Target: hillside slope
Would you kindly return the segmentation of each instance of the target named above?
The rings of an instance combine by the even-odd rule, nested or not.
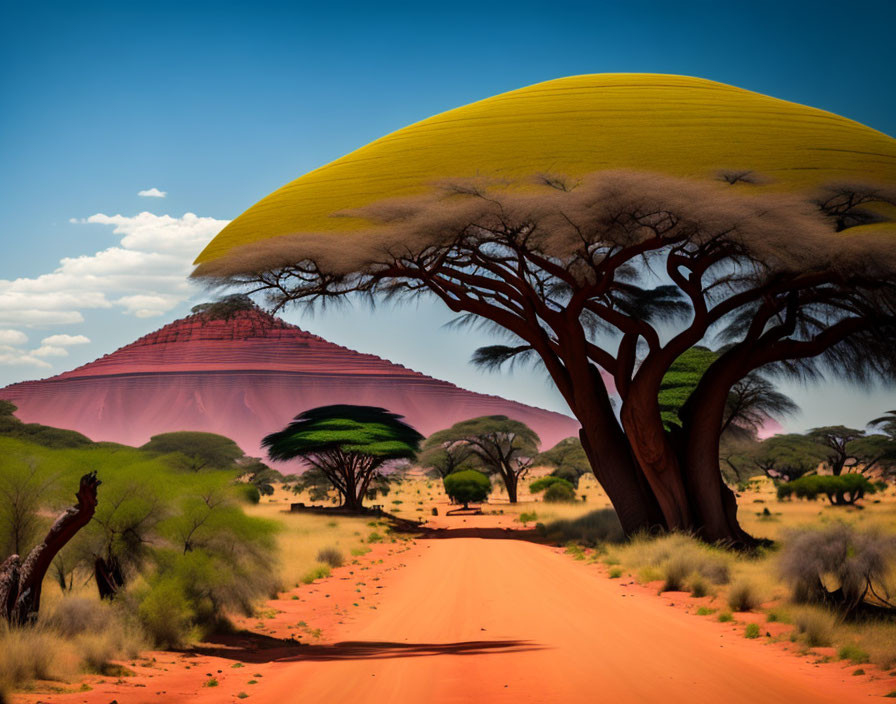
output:
[[[199,313],[177,321],[87,365],[44,380],[16,383],[0,390],[0,397],[16,403],[20,420],[80,431],[94,440],[107,440],[133,445],[143,444],[154,434],[177,430],[211,431],[231,437],[250,455],[261,456],[260,439],[266,434],[283,427],[292,417],[311,407],[336,403],[383,406],[402,415],[425,435],[460,420],[481,415],[504,414],[529,424],[540,434],[544,448],[578,431],[578,423],[569,417],[500,398],[471,392],[373,356],[341,347],[258,310],[246,310],[220,320]]]

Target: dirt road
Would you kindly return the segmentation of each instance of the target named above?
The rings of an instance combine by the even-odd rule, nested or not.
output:
[[[841,703],[868,699],[869,691],[849,681],[849,671],[831,667],[821,668],[758,641],[750,641],[707,620],[687,614],[654,597],[627,592],[626,588],[550,549],[524,541],[458,538],[421,541],[404,559],[408,562],[389,583],[377,608],[344,625],[341,643],[270,662],[250,692],[251,702],[323,704],[443,704],[464,702],[573,704],[578,702],[745,703]],[[208,690],[189,699],[198,702],[236,701],[222,691]]]

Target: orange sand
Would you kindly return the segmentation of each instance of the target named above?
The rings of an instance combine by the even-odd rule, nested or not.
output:
[[[839,663],[820,665],[786,651],[783,645],[742,638],[742,629],[685,613],[686,596],[658,598],[643,587],[606,578],[601,567],[574,561],[559,550],[523,540],[499,539],[504,530],[481,531],[496,538],[467,537],[496,517],[435,519],[466,530],[446,532],[446,538],[377,546],[357,564],[335,570],[332,577],[292,591],[267,605],[279,612],[271,618],[251,619],[244,624],[254,633],[225,637],[185,654],[151,653],[155,659],[133,665],[136,677],[87,679],[92,691],[66,694],[20,695],[15,701],[121,704],[192,702],[214,704],[244,700],[266,704],[368,704],[452,704],[462,702],[576,704],[644,702],[699,704],[705,702],[815,704],[856,702],[894,690],[892,678],[851,677],[852,667]],[[218,686],[203,686],[213,676]]]

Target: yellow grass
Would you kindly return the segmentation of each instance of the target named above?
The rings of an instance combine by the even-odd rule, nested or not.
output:
[[[431,117],[388,135],[287,184],[246,211],[223,230],[197,258],[196,263],[213,261],[237,246],[282,235],[303,232],[346,232],[366,225],[357,218],[332,217],[333,213],[366,205],[381,199],[419,193],[440,179],[485,176],[528,178],[540,172],[576,176],[601,169],[626,168],[697,178],[716,178],[718,170],[751,170],[770,179],[765,188],[803,190],[837,180],[896,183],[896,139],[834,114],[700,78],[651,74],[596,74],[563,78],[505,93]]]
[[[136,624],[129,621],[127,615],[111,604],[100,601],[95,590],[86,589],[77,594],[64,596],[52,589],[46,593],[37,625],[23,628],[12,628],[0,620],[0,702],[4,692],[31,685],[35,680],[71,684],[84,672],[103,673],[112,671],[108,669],[113,661],[136,657],[147,644]]]
[[[334,517],[323,515],[289,512],[289,503],[302,500],[307,504],[313,504],[306,496],[288,493],[278,489],[272,497],[264,497],[258,505],[246,508],[247,514],[277,521],[281,527],[278,537],[281,585],[285,590],[299,585],[305,577],[323,565],[316,558],[322,548],[335,547],[342,552],[346,562],[351,562],[352,551],[362,549],[369,534],[377,529],[370,526],[371,519],[366,518]]]

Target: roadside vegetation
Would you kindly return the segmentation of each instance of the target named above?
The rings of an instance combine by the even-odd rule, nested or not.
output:
[[[232,618],[256,613],[264,599],[328,576],[342,565],[351,565],[376,544],[399,540],[381,520],[362,515],[289,512],[291,502],[335,506],[345,500],[335,488],[304,476],[284,476],[255,459],[244,457],[226,437],[184,433],[154,438],[142,448],[100,443],[38,427],[25,431],[6,417],[9,434],[0,437],[0,540],[5,553],[24,553],[43,536],[60,509],[68,505],[78,476],[94,468],[103,482],[94,519],[58,555],[47,574],[43,604],[36,622],[25,628],[0,626],[0,691],[41,679],[73,684],[84,671],[113,675],[147,648],[187,646],[213,632],[229,628]],[[513,503],[499,471],[490,478],[471,467],[487,468],[482,459],[462,451],[464,443],[424,442],[430,461],[389,474],[389,494],[378,493],[385,510],[401,518],[423,521],[465,501],[479,502],[498,525],[525,531],[533,539],[560,546],[574,559],[605,568],[610,578],[641,583],[658,592],[684,592],[692,612],[733,626],[747,639],[792,641],[798,649],[831,648],[839,660],[896,668],[896,624],[893,619],[896,499],[881,460],[876,474],[865,474],[845,461],[842,475],[829,475],[832,455],[816,454],[816,465],[795,480],[864,479],[872,484],[854,503],[798,501],[787,495],[785,476],[771,477],[754,464],[753,475],[738,480],[739,520],[746,530],[775,544],[744,553],[705,543],[686,534],[640,535],[627,539],[607,497],[591,473],[578,473],[583,454],[572,438],[538,456],[532,447],[513,456],[530,480],[518,484]],[[445,490],[467,474],[475,476],[474,486]],[[559,486],[564,499],[552,502],[547,493]]]
[[[873,665],[885,671],[896,667],[896,520],[896,493],[891,486],[878,491],[864,510],[832,504],[778,500],[776,485],[766,477],[752,480],[740,495],[742,524],[755,535],[775,540],[774,546],[751,552],[739,552],[708,544],[686,534],[639,536],[625,542],[610,509],[595,510],[581,504],[569,508],[581,514],[576,518],[548,518],[539,510],[538,533],[551,543],[564,546],[570,555],[570,541],[578,547],[580,558],[604,568],[609,578],[633,581],[659,593],[674,592],[673,601],[684,599],[689,612],[730,624],[748,638],[789,643],[800,653],[823,647],[821,658]]]

